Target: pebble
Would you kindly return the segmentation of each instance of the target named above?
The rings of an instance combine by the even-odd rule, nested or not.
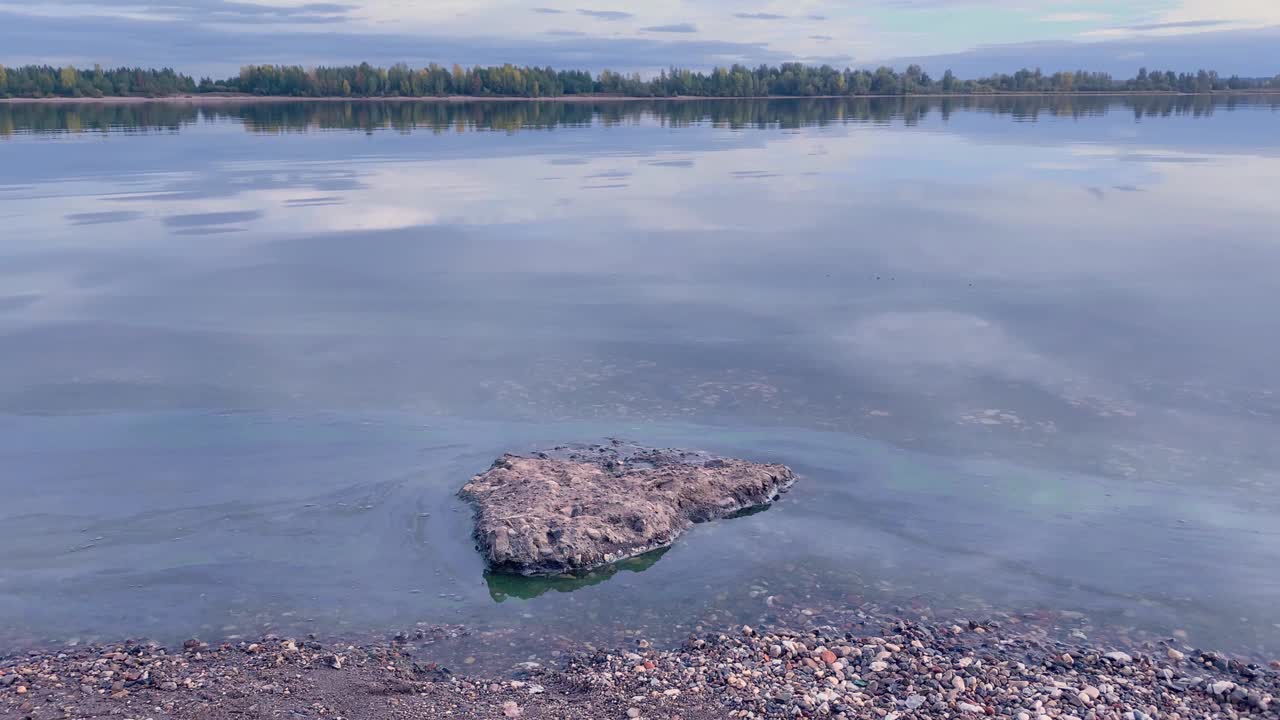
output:
[[[484,680],[453,676],[433,663],[431,647],[404,648],[399,655],[342,645],[341,655],[324,651],[318,643],[295,643],[296,651],[275,638],[259,641],[259,653],[247,653],[248,644],[189,647],[186,653],[141,655],[137,650],[78,648],[69,654],[24,657],[0,662],[0,717],[37,696],[52,709],[87,689],[96,703],[119,703],[122,717],[132,717],[125,702],[179,717],[196,693],[262,692],[258,715],[272,715],[307,672],[375,673],[379,680],[458,699],[452,706],[434,706],[424,717],[562,717],[566,696],[596,713],[569,717],[727,717],[760,720],[803,718],[906,720],[992,716],[1006,720],[1196,720],[1203,718],[1275,720],[1280,677],[1274,670],[1225,653],[1195,653],[1195,665],[1176,666],[1182,654],[1160,644],[1137,644],[1109,652],[1073,642],[1068,646],[1029,623],[983,623],[987,633],[964,630],[848,611],[824,609],[817,620],[805,621],[794,609],[787,625],[705,624],[678,650],[657,650],[638,643],[622,649],[575,648],[567,642],[546,649],[564,653],[552,667],[521,663],[522,680]],[[210,676],[229,667],[227,685],[210,684]],[[78,678],[59,691],[58,678]],[[337,717],[331,712],[316,710],[314,717]],[[153,673],[149,683],[140,680],[144,670]],[[661,705],[642,712],[648,701]]]
[[[1221,681],[1212,683],[1209,687],[1211,692],[1215,695],[1223,696],[1237,688],[1236,684],[1229,681]]]

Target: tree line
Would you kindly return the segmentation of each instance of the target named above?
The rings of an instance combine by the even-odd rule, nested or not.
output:
[[[84,97],[129,96],[155,97],[196,92],[197,84],[191,77],[178,73],[170,68],[158,69],[128,68],[106,69],[99,66],[87,70],[71,67],[34,66],[7,67],[0,65],[0,97],[38,98],[51,97]]]
[[[606,70],[594,75],[587,71],[511,65],[476,67],[430,65],[416,70],[402,63],[382,68],[366,64],[343,66],[254,65],[243,67],[237,76],[219,80],[194,78],[171,69],[31,66],[0,68],[0,98],[92,98],[114,96],[158,97],[189,94],[230,93],[263,96],[376,98],[381,97],[439,97],[452,96],[553,98],[576,95],[610,95],[646,98],[693,97],[793,97],[946,94],[971,95],[1009,93],[1162,92],[1203,93],[1255,90],[1280,90],[1280,74],[1272,78],[1224,77],[1210,70],[1187,72],[1140,70],[1136,76],[1123,80],[1101,72],[1065,71],[1046,74],[1037,68],[973,79],[960,79],[949,70],[935,78],[915,64],[901,72],[889,67],[866,70],[799,64],[718,67],[708,72],[672,68],[649,78]]]

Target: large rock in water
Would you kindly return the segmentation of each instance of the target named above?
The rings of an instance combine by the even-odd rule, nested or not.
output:
[[[757,463],[686,451],[647,449],[614,441],[611,445],[562,447],[525,456],[508,454],[498,459],[488,471],[473,478],[458,494],[474,506],[476,543],[493,571],[529,575],[581,572],[667,546],[695,523],[727,517],[743,510],[770,504],[795,481],[795,474],[785,465]]]

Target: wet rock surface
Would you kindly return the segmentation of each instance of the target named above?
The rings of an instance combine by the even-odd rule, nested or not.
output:
[[[489,470],[473,478],[458,494],[475,508],[475,540],[492,571],[527,575],[572,573],[586,571],[668,546],[695,523],[725,518],[742,511],[772,503],[795,482],[795,474],[785,465],[759,463],[682,450],[660,450],[614,441],[606,445],[563,446],[526,455],[507,454],[497,460]]]

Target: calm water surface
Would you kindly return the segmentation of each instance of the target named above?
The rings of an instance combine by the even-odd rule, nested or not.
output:
[[[806,602],[868,598],[962,612],[1067,610],[1155,632],[1187,631],[1197,643],[1265,653],[1280,651],[1280,204],[1280,108],[1268,100],[1023,99],[980,102],[735,102],[580,105],[296,104],[193,107],[0,106],[0,648],[146,634],[163,640],[321,628],[373,633],[423,620],[493,627],[548,626],[592,638],[651,621],[683,626],[709,613],[746,622],[765,614],[768,593]],[[454,490],[504,450],[612,436],[787,462],[805,478],[771,511],[698,528],[661,557],[601,578],[551,587],[486,581]]]

